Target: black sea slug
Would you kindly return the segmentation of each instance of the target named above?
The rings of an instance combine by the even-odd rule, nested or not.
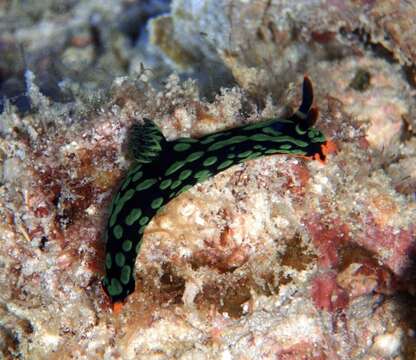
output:
[[[236,164],[263,156],[278,154],[290,154],[324,161],[331,144],[320,131],[313,127],[318,117],[317,108],[311,108],[313,100],[312,84],[306,76],[303,83],[303,99],[300,108],[289,118],[273,118],[260,122],[207,135],[197,139],[191,138],[180,138],[174,141],[167,141],[156,125],[151,121],[146,119],[143,124],[134,126],[132,139],[135,162],[123,182],[112,203],[107,230],[107,244],[105,260],[106,275],[103,280],[104,288],[113,303],[120,304],[135,288],[134,264],[142,243],[143,234],[147,225],[158,211],[173,198],[184,192],[193,186]]]

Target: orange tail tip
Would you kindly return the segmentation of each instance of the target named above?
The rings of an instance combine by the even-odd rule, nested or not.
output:
[[[337,152],[337,148],[336,144],[332,141],[331,140],[327,140],[323,145],[322,143],[322,153],[326,156],[330,154],[336,153]]]
[[[123,303],[121,302],[116,302],[114,303],[113,303],[112,307],[113,313],[117,315],[121,313],[123,307]]]

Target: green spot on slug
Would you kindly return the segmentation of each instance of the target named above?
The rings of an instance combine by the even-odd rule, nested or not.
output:
[[[274,140],[276,142],[290,142],[295,145],[299,147],[307,147],[309,144],[307,142],[290,137],[287,137],[283,136]]]
[[[206,170],[200,170],[202,171],[198,171],[194,176],[199,182],[202,182],[207,179],[212,175],[210,171]]]
[[[156,212],[156,214],[158,214],[164,210],[165,206],[163,206],[159,207],[159,208]]]
[[[139,232],[138,230],[139,234],[143,234],[146,227],[147,226],[142,226],[139,230]]]
[[[258,122],[247,125],[242,128],[245,130],[252,130],[264,127],[269,125],[275,121],[277,120],[275,119],[268,119],[270,120],[262,121]]]
[[[124,266],[125,262],[125,255],[123,253],[119,252],[117,252],[115,256],[115,261],[118,267],[120,267]]]
[[[308,154],[304,151],[299,149],[288,150],[282,149],[270,149],[266,151],[265,154],[279,154],[277,153],[284,154],[302,155],[304,155]]]
[[[112,266],[112,258],[110,253],[107,253],[106,255],[105,264],[107,269],[110,269]]]
[[[138,191],[145,190],[149,188],[157,182],[156,179],[147,179],[143,181],[138,185],[136,187],[136,191]]]
[[[159,197],[155,199],[154,199],[151,204],[151,208],[153,209],[157,209],[162,205],[164,200],[163,197]]]
[[[142,245],[142,241],[140,240],[137,244],[135,249],[136,253],[137,254],[138,254]],[[144,227],[139,230],[139,234],[140,233],[142,234],[144,230]],[[140,232],[140,230],[141,230],[143,231]]]
[[[124,205],[124,201],[122,201],[120,200],[116,205],[115,209],[114,210],[115,213],[119,214],[122,209],[123,209]]]
[[[245,160],[250,160],[255,159],[261,156],[263,154],[260,152],[255,152],[253,153],[248,156],[247,157]]]
[[[137,181],[142,177],[143,173],[142,171],[138,171],[133,177],[132,179],[134,183],[135,182]]]
[[[120,200],[123,204],[124,203],[132,198],[135,192],[135,190],[134,189],[130,189],[126,191],[123,196]]]
[[[198,159],[203,156],[204,152],[202,151],[199,151],[192,153],[187,157],[185,161],[188,162],[192,162]]]
[[[185,192],[191,188],[192,188],[193,185],[188,185],[190,184],[186,185],[179,190],[176,195],[183,194],[181,193]]]
[[[122,247],[123,251],[127,252],[131,250],[132,246],[132,241],[128,240],[126,240],[122,243]]]
[[[307,153],[308,152],[298,149],[294,149],[290,151],[291,154],[300,155],[306,155]]]
[[[113,213],[110,220],[110,224],[111,228],[115,223],[115,219],[116,220],[118,215],[124,206],[124,202],[120,201],[116,204],[115,210],[114,208]]]
[[[165,190],[167,188],[171,185],[172,181],[171,179],[165,179],[167,180],[163,180],[160,184],[159,187],[161,190]]]
[[[309,129],[308,133],[308,137],[312,138],[318,135],[319,135],[319,131],[317,129],[313,128]]]
[[[277,153],[285,154],[289,154],[291,153],[290,150],[279,149],[271,148],[273,149],[269,149],[265,151],[265,154],[279,154]]]
[[[200,142],[203,144],[208,144],[212,142],[219,137],[224,136],[226,136],[228,133],[221,132],[210,135],[208,136]]]
[[[237,157],[241,158],[245,158],[253,153],[252,152],[251,150],[248,151],[246,151],[237,155],[239,156]]]
[[[250,140],[257,141],[272,141],[274,138],[272,136],[265,134],[255,134],[250,136]]]
[[[145,216],[140,219],[139,224],[143,226],[144,225],[146,225],[149,221],[149,217]]]
[[[123,235],[123,229],[120,225],[116,225],[113,229],[113,233],[116,239],[121,239],[121,238]]]
[[[280,146],[280,150],[281,149],[287,150],[292,148],[292,145],[290,144],[283,144]]]
[[[172,183],[171,188],[172,189],[174,189],[178,187],[182,182],[180,180],[176,180]]]
[[[236,157],[236,154],[235,153],[231,153],[227,155],[227,157],[228,159],[232,159]]]
[[[111,284],[108,288],[108,291],[111,297],[112,296],[116,296],[120,294],[121,294],[122,290],[122,286],[118,280],[114,278],[111,280]]]
[[[131,168],[127,174],[127,177],[129,177],[135,173],[136,173],[136,171],[140,170],[142,166],[143,165],[139,164],[135,166],[132,169]]]
[[[124,206],[124,201],[120,200],[119,201],[115,203],[115,205],[114,212],[115,212],[119,213]]]
[[[315,136],[312,140],[311,138],[311,142],[314,143],[321,142],[325,142],[325,140],[326,140],[324,135],[322,134]]]
[[[213,137],[209,137],[205,139],[200,141],[202,145],[203,144],[208,144],[214,141],[216,139]]]
[[[182,138],[178,139],[178,142],[187,143],[194,143],[198,142],[198,140],[188,137],[190,138]]]
[[[185,162],[183,161],[176,161],[166,170],[165,175],[166,176],[168,176],[175,172],[185,165]]]
[[[217,168],[218,170],[222,170],[232,165],[235,162],[232,160],[226,160],[220,164]]]
[[[250,136],[250,140],[257,141],[267,141],[279,143],[280,142],[285,142],[289,143],[289,142],[299,147],[307,147],[309,144],[301,140],[296,139],[292,137],[286,136],[274,137],[269,135],[263,134],[257,134]]]
[[[263,132],[267,134],[273,135],[274,136],[278,136],[282,135],[282,133],[276,130],[271,127],[266,127],[262,129]]]
[[[183,170],[180,174],[179,176],[179,180],[183,181],[184,180],[189,177],[192,173],[192,171],[188,169],[187,170]]]
[[[178,152],[180,152],[188,150],[191,146],[189,143],[179,143],[175,145],[173,149]]]
[[[216,156],[210,156],[212,157],[208,157],[203,163],[204,166],[209,166],[214,164],[218,159]]]
[[[295,128],[296,133],[300,135],[304,135],[307,131],[306,130],[302,130],[300,126],[299,125],[298,123]]]
[[[131,270],[130,266],[126,265],[122,267],[120,279],[123,284],[126,285],[128,284],[130,278]]]
[[[121,191],[123,191],[127,188],[131,181],[131,177],[127,177],[123,184],[121,188]]]
[[[125,223],[130,226],[136,221],[140,218],[142,212],[141,209],[135,208],[136,209],[132,209],[127,217],[126,216]]]
[[[229,145],[241,143],[249,139],[247,138],[249,137],[245,136],[238,135],[231,137],[231,138],[220,141],[209,146],[208,151],[213,151],[218,150]]]
[[[118,212],[114,211],[113,211],[112,215],[111,215],[109,223],[109,227],[113,227],[115,224],[117,220]]]

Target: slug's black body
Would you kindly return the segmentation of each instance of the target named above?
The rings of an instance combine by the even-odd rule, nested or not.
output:
[[[137,125],[134,131],[133,141],[137,142],[132,149],[137,161],[128,174],[113,202],[107,230],[106,273],[103,284],[113,303],[123,301],[135,288],[134,271],[134,264],[140,249],[142,237],[146,226],[157,212],[173,198],[198,183],[236,164],[263,156],[277,154],[290,154],[317,159],[324,161],[326,141],[324,135],[316,129],[312,127],[317,118],[317,110],[311,107],[313,98],[312,87],[309,79],[305,77],[303,88],[303,102],[298,111],[288,119],[273,119],[208,135],[198,139],[188,138],[181,138],[175,141],[167,142],[157,127],[150,120],[145,120],[144,125]]]

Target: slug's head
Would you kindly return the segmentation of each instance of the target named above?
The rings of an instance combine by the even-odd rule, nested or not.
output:
[[[326,139],[325,135],[321,131],[314,127],[319,115],[317,107],[311,107],[313,103],[313,91],[312,84],[309,78],[305,75],[303,85],[303,95],[302,102],[298,110],[287,120],[276,121],[273,126],[275,131],[285,134],[288,142],[286,146],[290,149],[290,153],[310,158],[324,162],[328,154],[336,150],[334,143]]]
[[[336,146],[331,140],[327,140],[324,134],[319,130],[315,128],[311,127],[311,128],[307,129],[304,135],[303,135],[305,140],[308,144],[305,150],[308,153],[304,156],[323,162],[326,162],[327,155],[336,151]]]

